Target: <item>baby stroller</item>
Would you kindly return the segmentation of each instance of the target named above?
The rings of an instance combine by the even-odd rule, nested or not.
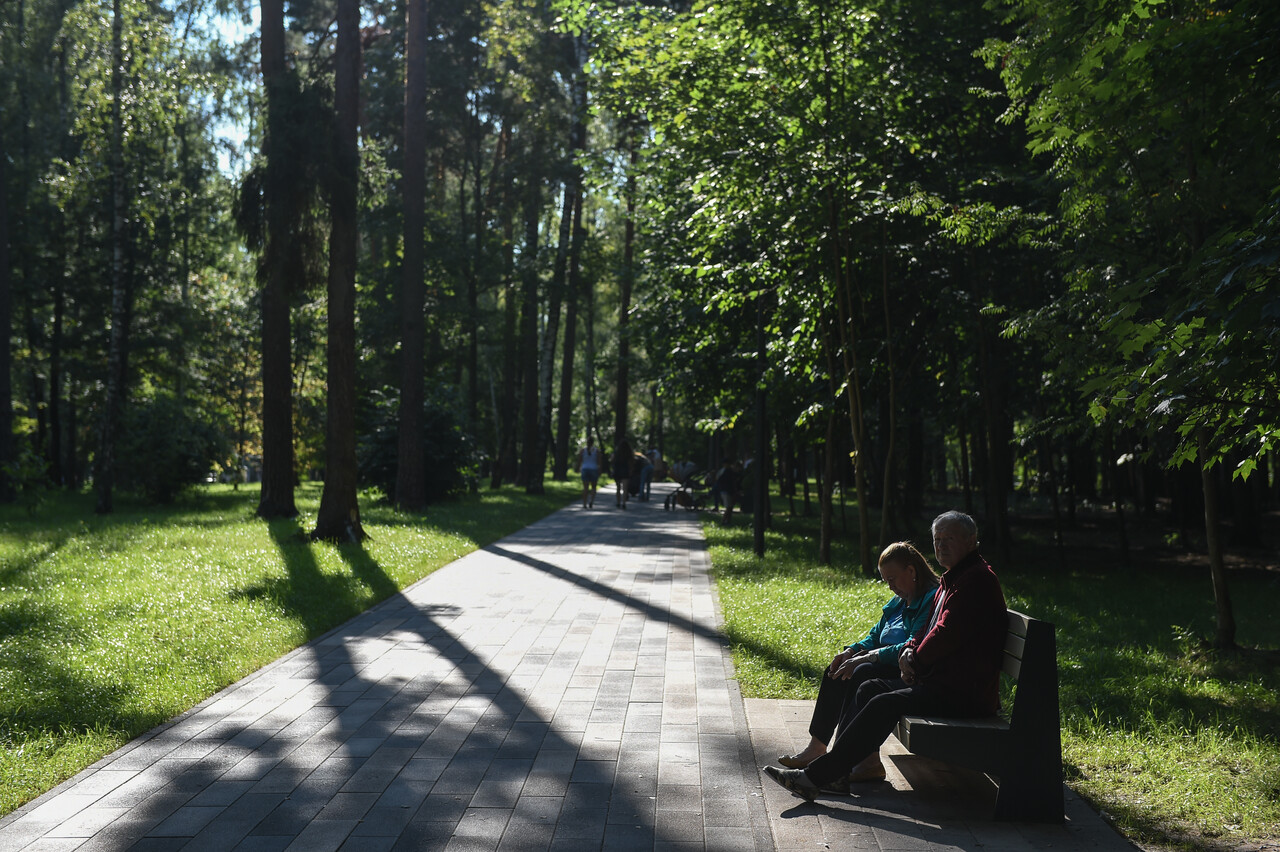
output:
[[[664,500],[664,510],[673,512],[677,507],[692,511],[696,511],[704,508],[705,496],[696,492],[697,476],[691,471],[683,479],[679,480],[677,489],[666,496]]]

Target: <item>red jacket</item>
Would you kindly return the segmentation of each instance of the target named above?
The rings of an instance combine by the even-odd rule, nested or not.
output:
[[[942,575],[929,627],[921,638],[909,640],[908,646],[914,648],[914,668],[921,681],[945,689],[957,703],[959,710],[977,715],[988,715],[1000,712],[999,677],[1008,622],[1004,597],[998,580],[989,564],[975,550]]]

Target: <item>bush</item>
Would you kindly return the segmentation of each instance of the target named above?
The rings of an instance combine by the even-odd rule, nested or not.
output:
[[[27,442],[23,440],[16,459],[11,463],[3,465],[0,469],[8,480],[8,485],[13,491],[16,501],[25,508],[30,515],[34,515],[51,484],[47,463]]]
[[[190,402],[183,404],[170,394],[158,394],[154,397],[130,405],[125,415],[123,427],[117,446],[116,480],[122,489],[139,492],[157,503],[171,503],[184,488],[204,482],[216,465],[226,461],[230,453],[227,425]]]
[[[431,502],[470,490],[478,475],[479,460],[472,438],[463,430],[456,401],[448,391],[439,388],[433,393],[428,393],[423,410],[423,452],[426,481],[426,499]],[[362,484],[379,489],[389,499],[394,499],[398,453],[398,394],[394,389],[385,388],[375,395],[368,427],[359,440],[358,461]]]

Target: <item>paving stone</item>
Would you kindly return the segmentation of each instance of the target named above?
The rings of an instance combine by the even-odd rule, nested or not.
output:
[[[352,832],[352,837],[384,837],[394,839],[399,837],[412,818],[416,809],[412,807],[392,806],[388,807],[378,806],[367,811],[361,819],[359,824]],[[352,841],[348,839],[348,845]]]
[[[509,823],[497,847],[500,852],[538,852],[549,848],[555,832],[555,823],[537,824],[513,821]]]

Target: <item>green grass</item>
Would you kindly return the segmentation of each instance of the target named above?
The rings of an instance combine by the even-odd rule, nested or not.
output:
[[[34,517],[15,507],[0,508],[0,812],[7,813],[137,736],[460,556],[516,530],[570,502],[578,491],[574,484],[547,483],[547,494],[534,498],[511,488],[435,505],[419,517],[364,500],[361,517],[371,538],[363,546],[314,543],[306,539],[319,503],[320,486],[311,483],[298,488],[299,519],[267,523],[252,516],[259,496],[255,487],[208,486],[170,508],[144,507],[121,499],[114,515],[95,517],[90,494],[52,498]]]
[[[1275,571],[1236,569],[1229,578],[1242,652],[1226,654],[1209,651],[1200,638],[1213,635],[1213,605],[1207,568],[1138,561],[1139,567],[1121,567],[1093,552],[1069,554],[1065,570],[1050,547],[1030,539],[1016,543],[1011,565],[1003,565],[990,553],[1010,606],[1057,625],[1064,768],[1068,784],[1107,815],[1126,836],[1143,843],[1186,849],[1226,849],[1280,839],[1280,622],[1274,616],[1280,577]],[[709,519],[705,525],[715,577],[743,694],[750,697],[813,698],[819,675],[841,645],[864,634],[888,594],[884,586],[849,567],[856,562],[851,548],[836,549],[833,568],[816,565],[816,521],[789,518],[778,504],[764,559],[754,557],[748,521],[727,528]],[[925,522],[915,540],[927,539]]]

